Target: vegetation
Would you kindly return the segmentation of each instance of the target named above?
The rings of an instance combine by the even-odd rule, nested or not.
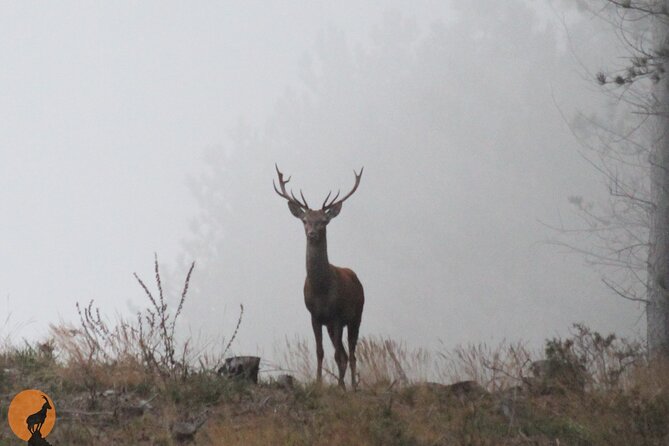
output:
[[[592,248],[577,248],[589,261],[605,270],[604,284],[621,297],[645,304],[649,354],[669,360],[669,296],[666,285],[666,278],[669,273],[669,240],[667,226],[669,219],[669,143],[667,137],[667,102],[669,87],[666,77],[669,48],[669,3],[665,0],[603,0],[586,6],[615,29],[628,53],[624,66],[595,74],[596,81],[618,102],[627,105],[623,116],[611,115],[604,125],[591,122],[589,140],[595,140],[594,145],[583,139],[585,148],[590,152],[592,164],[609,185],[610,198],[603,211],[583,201],[581,197],[571,197],[570,201],[575,205],[585,224],[583,228],[574,232],[596,241]]]
[[[38,388],[52,396],[58,415],[56,427],[49,437],[51,444],[83,445],[98,444],[174,445],[183,443],[174,432],[176,424],[187,422],[199,427],[194,434],[195,444],[292,445],[514,445],[526,444],[549,445],[665,445],[669,432],[665,414],[669,413],[669,366],[647,362],[640,345],[594,332],[578,324],[568,338],[547,340],[543,361],[519,344],[502,343],[498,346],[475,345],[433,355],[423,350],[413,351],[396,342],[380,338],[363,338],[360,343],[360,391],[344,392],[336,387],[334,378],[320,387],[313,382],[313,357],[304,340],[289,341],[284,358],[292,360],[287,366],[298,380],[291,387],[265,375],[257,385],[219,376],[211,366],[185,367],[171,375],[140,355],[133,355],[135,339],[121,336],[116,346],[124,354],[115,357],[100,351],[82,356],[81,346],[89,341],[85,330],[54,326],[52,339],[41,344],[6,347],[0,357],[0,391],[7,399],[24,388]],[[6,428],[0,434],[2,444],[20,444]],[[7,404],[2,402],[2,416],[6,418]]]
[[[0,393],[5,401],[0,406],[0,415],[5,419],[11,396],[27,388],[39,389],[52,397],[58,421],[47,440],[54,445],[173,445],[193,442],[197,444],[284,445],[560,445],[664,445],[669,437],[666,415],[669,411],[669,365],[648,360],[640,343],[601,335],[577,323],[568,338],[547,339],[543,355],[532,353],[523,344],[503,342],[497,346],[472,345],[435,353],[379,337],[361,338],[359,345],[359,391],[346,393],[337,387],[333,361],[325,362],[326,381],[322,386],[314,383],[314,355],[305,339],[287,340],[281,364],[264,365],[259,383],[222,376],[217,372],[236,330],[219,356],[194,351],[191,343],[177,340],[174,328],[187,294],[192,265],[174,312],[163,294],[157,258],[155,264],[156,295],[137,277],[151,305],[135,319],[108,322],[92,304],[80,310],[79,326],[53,325],[49,340],[35,344],[14,345],[7,339],[0,353]],[[2,444],[22,444],[5,428],[0,433]],[[290,373],[295,380],[269,375],[270,370]]]

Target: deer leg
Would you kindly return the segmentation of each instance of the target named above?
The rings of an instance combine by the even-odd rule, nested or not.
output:
[[[356,374],[356,370],[357,360],[355,354],[358,337],[359,329],[359,324],[350,324],[347,329],[349,354],[351,374],[351,384],[354,391],[357,390]]]
[[[335,360],[337,364],[339,373],[338,378],[338,382],[339,386],[345,389],[344,377],[345,375],[348,362],[348,356],[345,350],[342,340],[343,330],[343,326],[334,323],[332,326],[328,326],[328,331],[335,350]]]
[[[317,382],[321,384],[322,378],[322,366],[324,355],[323,345],[322,340],[322,325],[312,318],[312,326],[314,333],[316,343],[317,365]]]

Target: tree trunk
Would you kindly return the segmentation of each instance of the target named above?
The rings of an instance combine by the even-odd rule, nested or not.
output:
[[[650,356],[669,358],[669,134],[669,105],[669,64],[664,57],[662,61],[665,69],[665,74],[655,86],[654,105],[654,131],[651,158],[651,194],[655,207],[651,210],[650,223],[650,245],[648,263],[648,301],[646,309],[647,315],[647,339]],[[658,44],[658,51],[669,47],[669,25],[660,17],[656,22],[654,41]],[[669,0],[658,0],[660,4],[669,7]]]

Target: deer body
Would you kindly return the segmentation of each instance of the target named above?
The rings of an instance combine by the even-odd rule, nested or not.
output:
[[[339,214],[343,202],[357,189],[362,171],[356,175],[356,183],[352,191],[341,200],[335,201],[339,194],[327,205],[329,194],[320,210],[310,210],[302,194],[302,203],[292,194],[288,195],[285,190],[285,185],[290,179],[283,181],[283,175],[277,169],[281,192],[275,188],[277,193],[288,200],[288,205],[292,214],[303,222],[307,239],[306,260],[306,269],[307,275],[304,286],[304,302],[311,315],[311,320],[316,342],[317,362],[317,379],[319,383],[322,379],[322,365],[324,353],[322,343],[322,327],[325,326],[335,349],[335,358],[339,371],[338,381],[340,386],[344,387],[344,378],[348,364],[350,364],[352,388],[356,389],[356,361],[355,352],[364,304],[364,293],[363,288],[355,273],[351,269],[333,266],[328,261],[327,248],[326,227],[330,220]],[[347,355],[342,341],[343,329],[347,328],[348,345],[349,351]]]
[[[323,325],[340,322],[347,326],[354,324],[361,315],[364,302],[362,286],[354,272],[348,268],[337,267],[328,263],[325,239],[322,244],[307,241],[307,275],[304,286],[304,296],[305,304],[314,319]]]
[[[341,322],[344,326],[348,326],[357,322],[361,315],[361,310],[364,304],[363,291],[362,286],[355,273],[351,270],[347,268],[338,268],[333,266],[333,273],[340,277],[336,278],[340,284],[343,282],[344,286],[334,286],[324,292],[315,292],[311,286],[309,276],[305,281],[304,289],[305,305],[315,320],[322,325],[327,325],[337,322]],[[343,299],[339,296],[349,296],[349,299]]]

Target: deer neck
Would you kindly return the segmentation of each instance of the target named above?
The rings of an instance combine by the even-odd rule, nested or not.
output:
[[[330,273],[330,266],[327,253],[327,242],[325,234],[320,240],[316,241],[307,239],[307,254],[306,259],[307,279],[310,283],[313,289],[321,291],[327,290],[331,278]]]

